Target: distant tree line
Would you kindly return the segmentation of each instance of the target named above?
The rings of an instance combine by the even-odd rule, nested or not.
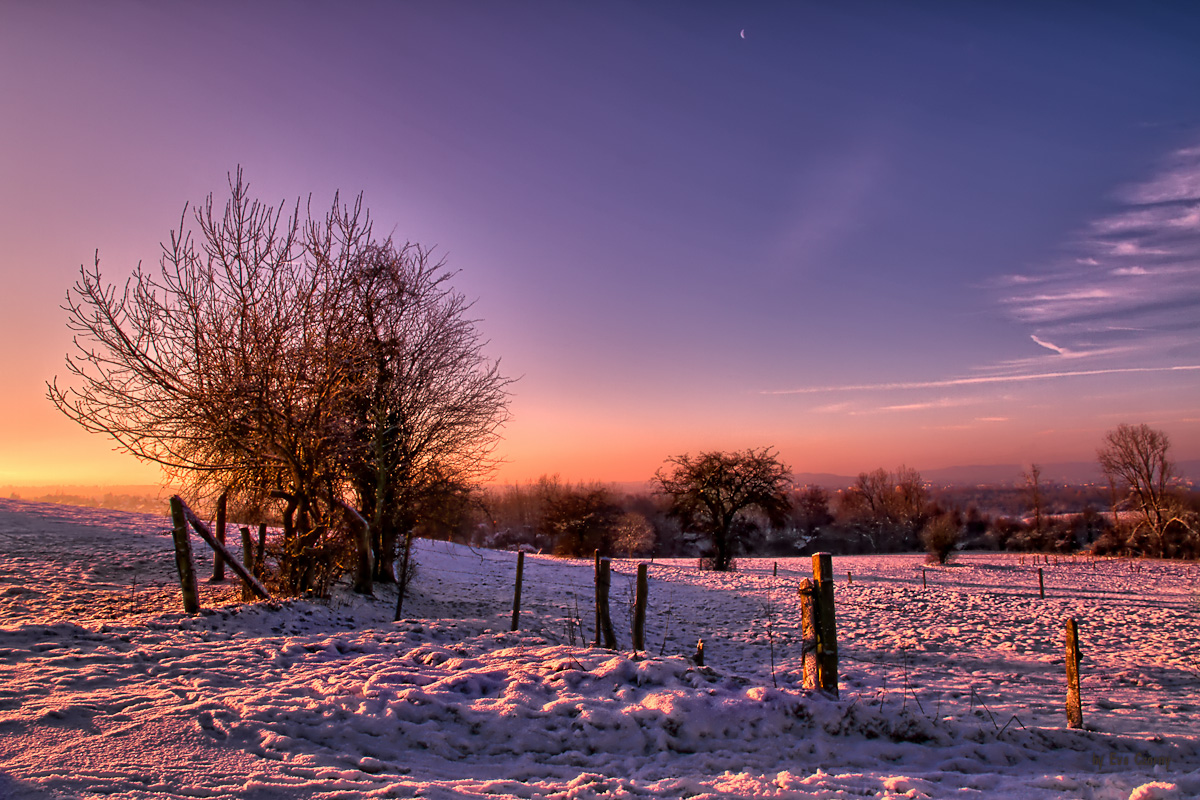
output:
[[[1107,435],[1097,457],[1109,478],[1108,486],[1072,486],[1042,482],[1037,464],[1026,470],[1024,486],[932,488],[916,470],[904,466],[861,473],[850,487],[791,486],[787,469],[769,449],[670,458],[656,477],[651,491],[628,493],[600,484],[571,484],[546,476],[533,483],[481,489],[446,535],[481,546],[528,549],[567,556],[601,555],[632,557],[696,557],[715,569],[736,568],[736,556],[795,556],[820,551],[849,554],[927,551],[931,560],[945,562],[961,549],[1200,558],[1200,496],[1175,478],[1165,435],[1142,426],[1121,426]]]

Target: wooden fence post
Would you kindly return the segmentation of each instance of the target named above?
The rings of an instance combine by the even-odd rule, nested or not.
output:
[[[600,605],[600,555],[597,548],[594,552],[594,579],[596,596],[595,605],[595,636],[593,646],[600,646],[602,639],[602,627]]]
[[[1079,666],[1080,658],[1077,621],[1073,618],[1067,618],[1066,623],[1065,637],[1066,643],[1066,675],[1068,684],[1066,706],[1067,719],[1069,728],[1083,728],[1081,704]]]
[[[242,563],[247,572],[254,575],[254,552],[251,534],[249,527],[242,526],[240,530],[242,545]],[[243,602],[252,600],[253,594],[248,584],[243,582],[241,586],[241,598]]]
[[[815,553],[813,557],[814,576],[817,584],[818,602],[818,618],[820,634],[818,642],[818,653],[820,688],[834,697],[838,697],[838,659],[833,574],[830,553]]]
[[[705,651],[703,639],[699,639],[697,645],[693,660],[696,666],[705,666]]]
[[[222,545],[226,545],[226,519],[228,490],[224,490],[220,495],[217,502],[215,529],[215,538]],[[213,572],[209,582],[214,583],[223,582],[225,579],[224,560],[220,552],[214,550],[213,567]]]
[[[609,592],[611,577],[611,563],[609,558],[600,559],[596,583],[598,624],[597,641],[598,645],[602,634],[604,647],[611,650],[617,649],[616,637],[611,620],[609,606]]]
[[[633,637],[632,647],[633,651],[645,651],[645,619],[648,600],[648,568],[646,564],[642,563],[638,565],[632,637]]]
[[[181,591],[185,613],[194,614],[200,612],[200,606],[189,536],[187,519],[184,514],[182,500],[176,496],[170,499],[173,527],[172,531],[178,572],[180,577]]]
[[[926,574],[926,570],[922,567],[922,585],[923,589],[927,588]]]
[[[852,578],[852,574],[849,570],[847,573],[847,577],[848,585],[852,586],[853,581]]]
[[[518,551],[512,617],[511,631],[517,631],[519,628],[519,622],[521,599],[521,594],[523,573],[524,551]]]
[[[1039,592],[1041,600],[1045,598],[1043,568],[1039,567],[1038,570]]]
[[[226,548],[223,544],[219,543],[198,516],[176,495],[171,498],[173,513],[176,501],[178,501],[182,518],[187,522],[214,551],[222,555],[231,568],[251,590],[254,594],[262,599],[270,599],[270,595],[263,584],[251,573],[243,568]]]
[[[806,689],[820,689],[819,679],[818,648],[820,636],[817,607],[818,600],[816,585],[811,579],[805,578],[800,583],[799,588],[802,635],[802,686]]]

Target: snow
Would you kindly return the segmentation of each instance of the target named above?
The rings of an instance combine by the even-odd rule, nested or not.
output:
[[[236,583],[201,584],[203,614],[182,614],[166,518],[0,499],[0,798],[285,798],[415,797],[445,798],[742,797],[805,798],[1190,798],[1200,796],[1200,610],[1197,563],[1075,559],[1043,564],[1047,598],[1039,598],[1036,567],[1010,554],[966,554],[946,567],[927,567],[917,555],[834,558],[842,693],[837,701],[801,690],[796,585],[812,572],[809,559],[742,561],[736,574],[701,573],[690,559],[652,562],[646,654],[589,647],[594,631],[590,562],[526,555],[520,632],[509,632],[516,554],[420,541],[418,573],[401,622],[393,622],[394,589],[366,599],[340,590],[327,600],[241,604]],[[1070,615],[1080,621],[1085,731],[1065,728],[1063,622]],[[622,646],[628,648],[634,561],[614,562],[613,617]],[[689,660],[703,637],[707,667]],[[205,548],[194,540],[201,576],[207,575]]]

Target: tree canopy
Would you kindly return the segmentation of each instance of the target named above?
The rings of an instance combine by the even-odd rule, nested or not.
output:
[[[731,452],[703,452],[694,457],[687,454],[668,458],[669,467],[659,469],[653,477],[660,492],[670,497],[673,513],[686,526],[692,526],[709,537],[713,545],[712,565],[717,571],[732,569],[735,546],[749,529],[746,512],[757,508],[774,524],[782,524],[791,506],[788,496],[791,482],[790,470],[769,447]]]

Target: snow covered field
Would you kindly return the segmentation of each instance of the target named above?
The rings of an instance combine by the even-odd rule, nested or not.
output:
[[[1008,554],[964,555],[951,566],[925,568],[919,556],[835,557],[842,688],[840,701],[807,696],[800,688],[796,584],[812,570],[808,560],[746,561],[736,574],[701,573],[690,560],[652,563],[646,655],[583,647],[593,636],[591,563],[526,556],[521,633],[509,633],[515,555],[420,542],[418,576],[400,623],[393,623],[394,591],[369,599],[339,593],[330,601],[239,604],[236,584],[201,585],[206,611],[195,617],[182,615],[166,518],[0,500],[0,798],[101,797],[457,797],[1104,798],[1200,798],[1200,564],[1076,559],[1043,565],[1047,598],[1039,598],[1036,567]],[[1063,619],[1077,617],[1083,654],[1084,732],[1065,729]],[[618,639],[628,649],[632,562],[616,562],[612,596]],[[698,638],[705,639],[706,668],[689,662]],[[202,576],[208,574],[205,548],[194,539]]]

